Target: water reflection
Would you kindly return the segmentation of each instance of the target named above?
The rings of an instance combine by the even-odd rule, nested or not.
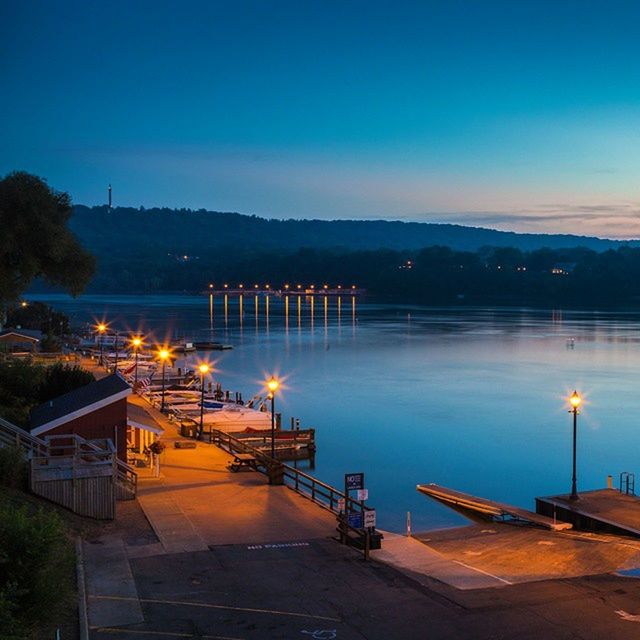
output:
[[[270,295],[268,309],[269,333],[259,323],[259,298],[254,296],[256,331],[243,334],[243,298],[228,297],[228,340],[235,350],[221,353],[219,366],[224,383],[251,396],[261,372],[276,369],[291,374],[280,404],[285,422],[291,416],[301,416],[303,427],[316,427],[318,440],[317,476],[337,485],[346,471],[365,470],[371,498],[382,527],[402,531],[407,511],[411,511],[414,531],[460,523],[460,518],[415,493],[416,483],[434,482],[532,509],[534,497],[568,489],[571,475],[571,430],[562,396],[577,387],[589,395],[580,426],[579,483],[584,489],[604,486],[608,473],[617,477],[620,471],[639,471],[636,450],[640,446],[638,381],[640,377],[640,313],[472,308],[455,309],[363,304],[349,296],[322,298],[322,327],[314,325],[313,298]],[[76,325],[99,316],[163,334],[167,327],[191,336],[213,324],[215,305],[225,305],[221,297],[193,296],[88,296],[75,300],[60,296],[38,297],[69,314]],[[294,303],[298,331],[288,332],[289,313]],[[349,340],[341,337],[341,321],[345,324]]]

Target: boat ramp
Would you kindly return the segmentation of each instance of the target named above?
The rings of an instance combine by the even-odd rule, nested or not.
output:
[[[572,525],[567,522],[562,522],[546,515],[536,513],[517,507],[478,497],[434,484],[417,485],[418,491],[440,502],[463,511],[470,512],[495,520],[506,521],[517,521],[527,523],[554,531],[571,529]]]

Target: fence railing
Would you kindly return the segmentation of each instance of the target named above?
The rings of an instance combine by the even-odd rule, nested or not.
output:
[[[273,458],[262,450],[258,449],[227,433],[216,430],[211,430],[211,442],[232,454],[239,453],[249,453],[255,457],[258,463],[258,469],[268,475],[281,475],[283,484],[337,515],[342,511],[360,512],[366,509],[362,503],[345,495],[344,492],[302,471]],[[344,500],[344,505],[341,504],[340,500]]]

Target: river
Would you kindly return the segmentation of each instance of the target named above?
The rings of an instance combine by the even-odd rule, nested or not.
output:
[[[376,508],[380,528],[403,532],[410,511],[414,531],[461,525],[464,518],[416,493],[415,484],[431,482],[532,509],[535,496],[570,491],[572,428],[565,398],[576,387],[586,399],[578,424],[578,489],[605,487],[606,475],[636,470],[640,445],[640,395],[637,390],[640,368],[640,314],[493,308],[437,308],[364,303],[342,296],[339,309],[336,299],[301,300],[299,316],[296,300],[291,296],[287,315],[284,298],[270,296],[268,315],[265,298],[259,298],[257,315],[253,296],[244,296],[241,314],[238,298],[230,298],[214,297],[212,314],[209,296],[168,295],[156,296],[88,295],[75,300],[63,295],[34,295],[27,298],[41,300],[70,315],[75,324],[105,319],[120,329],[152,333],[160,338],[176,335],[211,335],[234,346],[233,351],[197,354],[215,361],[223,387],[242,390],[245,399],[259,390],[264,379],[275,372],[286,381],[276,400],[286,426],[291,415],[317,430],[318,450],[314,475],[339,487],[345,472],[364,472],[370,504]]]

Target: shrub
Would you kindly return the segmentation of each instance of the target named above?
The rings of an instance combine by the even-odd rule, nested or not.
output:
[[[72,366],[67,366],[61,363],[58,363],[46,368],[40,385],[38,391],[38,402],[45,402],[71,391],[95,381],[94,375],[76,365]]]
[[[163,452],[165,448],[165,444],[162,442],[158,440],[156,440],[149,445],[149,450],[153,453],[157,455],[159,455]]]
[[[3,614],[9,629],[17,624],[17,628],[28,629],[53,617],[70,596],[71,583],[67,576],[72,575],[73,554],[61,519],[56,513],[40,510],[31,514],[26,507],[17,507],[10,504],[0,504],[0,620],[4,623]],[[13,637],[0,628],[0,637]],[[21,637],[14,629],[14,637]]]

